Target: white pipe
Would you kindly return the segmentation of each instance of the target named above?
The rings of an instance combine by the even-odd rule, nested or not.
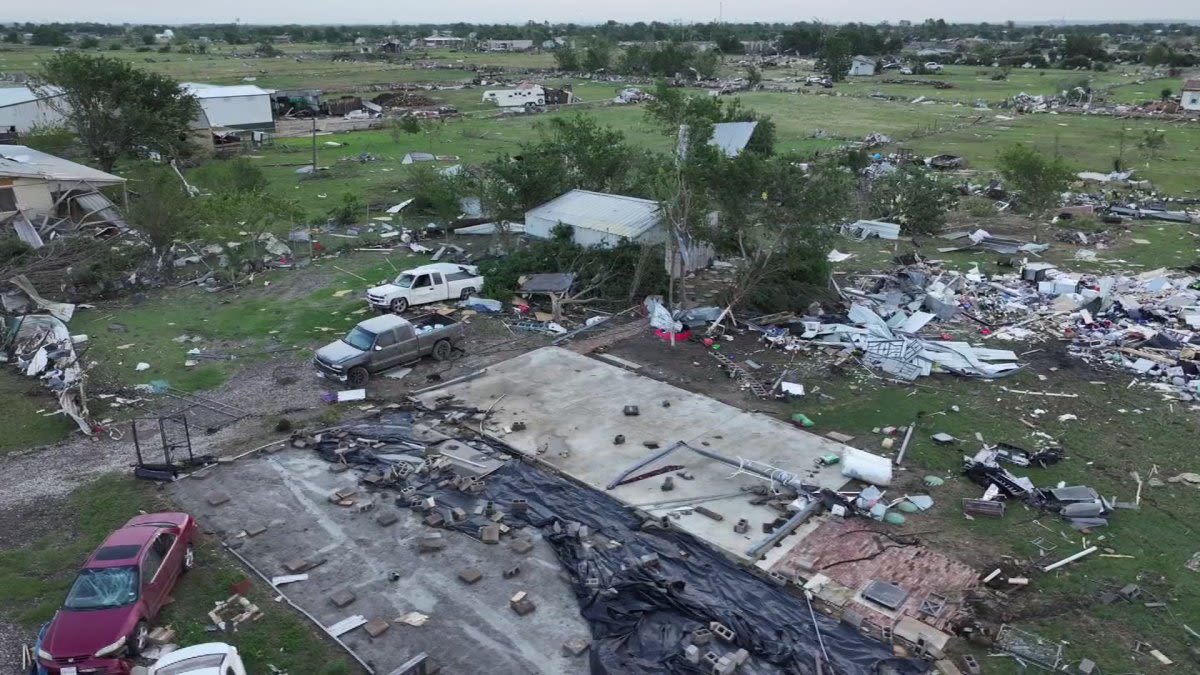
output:
[[[1043,572],[1048,572],[1080,559],[1098,550],[1097,546],[1093,546],[1059,561],[1051,564],[1043,568]]]

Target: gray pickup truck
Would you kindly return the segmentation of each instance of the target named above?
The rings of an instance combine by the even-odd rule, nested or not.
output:
[[[448,360],[465,335],[464,326],[453,319],[435,314],[430,314],[410,321],[400,316],[388,314],[368,319],[356,325],[346,336],[319,349],[316,353],[313,362],[321,376],[342,382],[353,388],[363,387],[371,375],[428,356],[441,360]]]

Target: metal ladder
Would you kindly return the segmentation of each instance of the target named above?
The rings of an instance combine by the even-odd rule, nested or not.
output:
[[[739,384],[751,390],[754,394],[760,398],[767,398],[769,393],[764,385],[755,378],[741,366],[718,351],[709,349],[708,353],[714,357],[718,362],[725,366],[732,376]]]

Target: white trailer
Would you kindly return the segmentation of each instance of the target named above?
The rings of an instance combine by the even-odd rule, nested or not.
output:
[[[494,103],[501,108],[514,108],[536,106],[544,106],[546,102],[544,89],[540,86],[534,86],[529,88],[501,90],[488,90],[483,93],[482,102],[487,103]]]

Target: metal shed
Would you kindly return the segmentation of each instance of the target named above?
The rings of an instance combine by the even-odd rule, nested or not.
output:
[[[625,239],[641,243],[657,243],[665,240],[665,231],[662,222],[659,203],[653,200],[581,190],[573,190],[526,213],[525,228],[526,234],[542,238],[550,238],[555,227],[561,223],[572,227],[574,243],[586,246],[613,246]]]
[[[253,85],[220,86],[197,83],[184,83],[182,87],[197,98],[202,109],[213,127],[249,130],[274,130],[274,118],[272,110],[272,91],[263,89]]]
[[[13,127],[17,133],[26,133],[37,127],[57,126],[64,122],[64,116],[49,104],[49,100],[61,96],[61,92],[53,88],[38,91],[26,86],[0,88],[0,133],[6,132]]]

